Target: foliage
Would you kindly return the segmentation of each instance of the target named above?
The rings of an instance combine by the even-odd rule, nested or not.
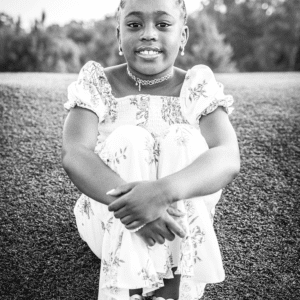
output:
[[[219,72],[246,71],[287,71],[300,70],[300,0],[197,0],[202,4],[202,8],[190,15],[188,21],[190,32],[190,38],[185,50],[185,56],[177,58],[176,65],[186,69],[196,64],[207,64],[215,71]],[[48,27],[44,25],[46,17],[44,12],[41,17],[28,32],[23,29],[21,19],[15,20],[6,14],[0,12],[0,72],[11,71],[62,72],[78,72],[81,66],[89,60],[96,60],[104,66],[108,66],[124,62],[124,58],[118,55],[118,46],[116,36],[116,19],[111,16],[98,21],[88,23],[72,21],[64,26],[52,25]]]
[[[233,48],[234,53],[233,59],[241,71],[271,71],[300,70],[300,0],[295,0],[211,0],[205,9],[217,20],[219,31],[226,35],[226,40]]]
[[[99,62],[104,66],[108,66],[124,62],[124,59],[118,55],[118,45],[116,35],[116,29],[117,25],[114,17],[106,17],[105,19],[90,23],[76,22],[74,21],[62,27],[58,25],[52,25],[46,28],[44,25],[45,15],[42,16],[41,21],[36,21],[34,26],[27,34],[22,28],[18,27],[9,16],[2,14],[2,18],[6,20],[7,26],[0,28],[0,41],[6,41],[0,44],[5,45],[5,48],[0,49],[0,71],[4,71],[73,72],[77,72],[84,63],[89,60],[94,60]],[[178,58],[177,65],[185,69],[189,68],[194,65],[200,63],[209,65],[215,71],[234,71],[234,65],[231,61],[232,51],[229,45],[224,43],[224,36],[220,35],[215,22],[204,12],[199,11],[192,16],[189,21],[191,39],[186,48],[186,56]]]
[[[2,13],[0,16],[1,21],[0,26],[0,71],[20,71],[43,72],[76,72],[80,67],[80,63],[79,59],[80,55],[80,49],[72,40],[67,38],[63,35],[58,34],[53,30],[45,28],[44,23],[45,17],[44,13],[40,21],[35,20],[35,24],[29,33],[25,32],[18,23],[15,24],[10,17]]]
[[[188,24],[190,35],[185,51],[185,56],[178,56],[177,63],[180,67],[189,68],[196,64],[205,64],[210,66],[215,72],[229,72],[236,71],[235,65],[231,60],[233,53],[231,46],[224,42],[225,36],[219,33],[216,22],[213,18],[204,11],[197,11],[188,17]]]

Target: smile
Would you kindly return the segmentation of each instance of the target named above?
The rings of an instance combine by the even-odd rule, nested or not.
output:
[[[158,49],[138,49],[138,51],[136,51],[136,54],[141,57],[145,59],[154,59],[158,57],[162,54],[162,53],[163,52]]]
[[[142,50],[144,51],[140,51],[137,53],[144,55],[156,55],[162,53],[158,51],[148,50]]]

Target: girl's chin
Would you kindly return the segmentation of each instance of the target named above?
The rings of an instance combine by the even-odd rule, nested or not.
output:
[[[130,68],[141,74],[149,76],[159,74],[164,72],[169,69],[169,66],[168,66],[161,62],[151,61],[146,61],[140,62],[140,61],[133,64],[129,63],[128,64]]]
[[[154,76],[163,72],[164,72],[164,69],[157,67],[148,67],[142,66],[144,67],[136,68],[135,69],[136,71],[141,74],[141,78],[144,74],[144,76]]]

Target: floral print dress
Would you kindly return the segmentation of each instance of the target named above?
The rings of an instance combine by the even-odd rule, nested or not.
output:
[[[113,96],[111,87],[105,75],[103,67],[98,63],[90,61],[82,69],[77,80],[68,87],[68,102],[64,104],[67,110],[79,106],[93,111],[99,117],[97,145],[94,152],[112,169],[128,182],[140,180],[154,180],[176,172],[188,165],[208,148],[199,128],[199,119],[221,106],[230,114],[233,97],[223,94],[223,85],[217,82],[212,72],[207,66],[197,65],[187,72],[179,97],[157,96],[142,94],[117,98]],[[163,278],[173,278],[172,268],[177,267],[176,273],[181,274],[180,293],[180,300],[198,300],[202,295],[206,283],[215,283],[224,280],[224,271],[220,252],[212,222],[215,207],[221,195],[220,191],[211,195],[178,201],[175,205],[187,215],[177,220],[185,229],[187,233],[185,238],[181,239],[177,237],[171,242],[167,241],[162,245],[157,244],[153,247],[149,248],[136,233],[128,231],[106,206],[84,195],[79,198],[74,209],[78,229],[81,236],[88,244],[91,249],[101,260],[99,291],[99,300],[129,300],[129,289],[143,288],[143,294],[146,295],[163,286]]]

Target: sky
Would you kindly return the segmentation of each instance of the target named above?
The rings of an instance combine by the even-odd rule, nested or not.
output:
[[[0,12],[6,13],[15,19],[17,19],[19,15],[22,20],[22,26],[25,28],[30,28],[35,19],[40,19],[43,10],[46,12],[46,25],[55,24],[62,25],[72,20],[83,21],[97,20],[103,18],[105,15],[114,14],[116,10],[120,0],[45,0],[0,0]],[[191,12],[200,7],[200,0],[185,0],[188,12]]]

